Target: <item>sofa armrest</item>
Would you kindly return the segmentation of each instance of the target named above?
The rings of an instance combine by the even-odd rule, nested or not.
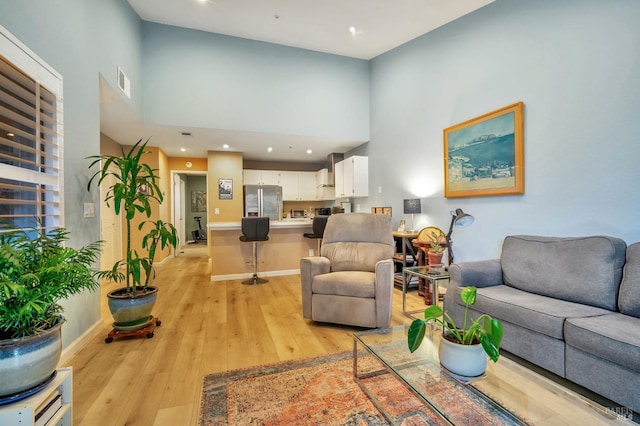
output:
[[[451,281],[460,287],[472,286],[479,287],[488,287],[503,284],[502,270],[499,258],[480,261],[456,263],[450,266],[449,272],[451,277]]]
[[[470,286],[474,286],[478,288],[494,286],[503,284],[502,270],[499,258],[498,259],[456,263],[449,266],[450,279],[444,301],[444,310],[448,312],[457,323],[460,319],[464,309],[462,304],[458,303],[458,297],[459,288]]]
[[[385,328],[390,325],[391,315],[391,310],[393,294],[394,265],[392,259],[385,259],[387,260],[377,261],[375,268],[375,293],[376,315],[376,328]]]
[[[313,257],[305,257],[300,259],[300,265],[301,285],[302,297],[303,317],[310,319],[312,318],[311,298],[312,294],[312,284],[313,280],[316,275],[325,274],[330,272],[330,262],[328,258],[319,256]]]

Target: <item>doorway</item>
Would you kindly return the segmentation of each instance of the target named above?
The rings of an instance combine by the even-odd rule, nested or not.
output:
[[[206,234],[206,225],[208,220],[207,203],[207,176],[205,172],[179,171],[171,171],[172,175],[173,207],[172,205],[173,222],[176,226],[182,247],[199,245],[207,247]]]

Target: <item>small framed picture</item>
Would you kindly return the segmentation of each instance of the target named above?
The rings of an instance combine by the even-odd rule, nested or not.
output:
[[[220,180],[219,178],[219,199],[222,199],[229,200],[233,199],[233,183],[232,179],[225,179],[221,178]]]
[[[405,232],[405,220],[403,219],[404,220],[400,220],[398,226],[398,232]]]

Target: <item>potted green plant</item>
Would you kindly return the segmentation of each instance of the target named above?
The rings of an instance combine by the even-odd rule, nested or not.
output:
[[[461,327],[457,326],[451,317],[437,305],[428,307],[424,313],[424,319],[415,319],[409,327],[408,336],[408,347],[411,352],[417,350],[424,338],[428,323],[432,320],[442,325],[443,333],[439,349],[440,361],[443,366],[454,373],[464,376],[479,376],[486,370],[487,356],[495,363],[500,357],[499,349],[502,339],[503,327],[501,322],[486,314],[482,314],[473,321],[468,318],[468,307],[476,303],[477,287],[469,286],[461,289],[460,296],[465,305],[463,322]],[[467,365],[459,365],[459,362],[467,362]],[[440,318],[444,316],[446,321]]]
[[[90,169],[96,166],[100,167],[89,180],[87,188],[89,191],[94,182],[99,186],[106,178],[112,178],[114,183],[109,186],[105,195],[105,202],[118,215],[124,215],[126,229],[125,258],[117,261],[110,270],[100,272],[99,276],[126,285],[108,293],[108,305],[114,320],[114,328],[130,331],[144,327],[152,321],[151,311],[156,300],[158,289],[149,284],[154,275],[153,263],[158,245],[163,249],[170,247],[176,248],[178,243],[177,229],[171,224],[160,220],[143,220],[151,217],[153,206],[161,204],[164,198],[158,183],[157,171],[143,161],[143,156],[151,151],[146,150],[147,141],[141,139],[127,151],[121,148],[121,155],[100,155],[91,157]],[[132,248],[132,227],[139,221],[138,230],[149,229],[142,239],[142,249],[147,252],[141,254]]]
[[[9,395],[28,396],[30,390],[49,380],[54,373],[61,355],[61,329],[64,319],[59,301],[86,290],[96,290],[99,286],[97,271],[93,267],[99,255],[101,242],[93,243],[79,249],[64,246],[69,234],[63,227],[45,232],[40,226],[27,230],[22,230],[10,225],[3,225],[0,237],[0,399]]]
[[[427,253],[429,265],[441,265],[442,263],[443,252],[442,239],[445,237],[434,232],[431,232],[431,238],[430,247]]]

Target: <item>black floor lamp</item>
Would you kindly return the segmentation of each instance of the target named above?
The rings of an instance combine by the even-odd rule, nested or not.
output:
[[[459,208],[454,211],[450,212],[452,217],[449,229],[446,235],[446,240],[448,251],[448,261],[450,266],[453,261],[452,244],[451,237],[454,227],[465,227],[471,225],[474,221],[474,217],[470,215],[463,212],[462,209]]]

